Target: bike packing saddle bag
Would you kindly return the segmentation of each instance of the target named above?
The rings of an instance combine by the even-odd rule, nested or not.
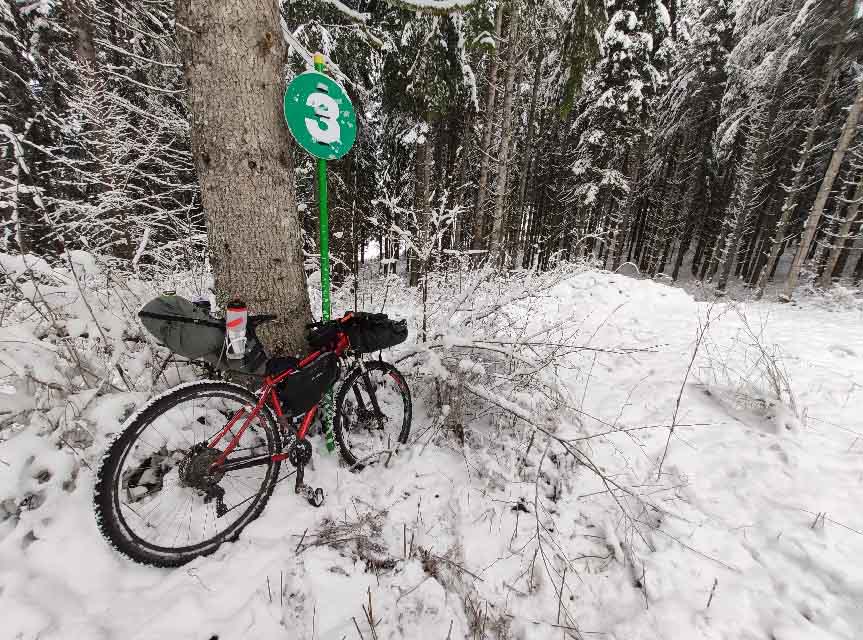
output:
[[[225,329],[224,320],[212,317],[203,309],[185,298],[175,295],[163,295],[149,301],[138,313],[143,325],[158,341],[173,353],[192,360],[203,360],[220,370],[244,373],[260,373],[266,358],[263,348],[253,331],[249,332],[245,358],[238,360],[230,360],[225,357]]]

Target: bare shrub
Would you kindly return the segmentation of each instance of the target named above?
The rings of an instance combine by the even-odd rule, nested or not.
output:
[[[328,546],[342,551],[365,562],[367,571],[375,572],[394,569],[398,561],[381,542],[384,523],[387,515],[387,511],[370,508],[363,512],[356,511],[357,518],[340,522],[327,518],[322,521],[316,533],[300,542],[299,551],[318,546]]]
[[[800,408],[787,371],[783,362],[783,353],[779,346],[770,342],[765,333],[766,320],[755,326],[740,307],[733,308],[741,325],[730,339],[719,341],[713,336],[706,339],[698,370],[698,376],[707,393],[713,395],[733,409],[753,412],[773,422],[777,432],[798,429],[805,420],[805,411]]]

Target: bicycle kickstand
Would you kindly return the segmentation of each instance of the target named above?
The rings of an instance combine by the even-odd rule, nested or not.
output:
[[[304,483],[304,465],[297,466],[296,477],[295,492],[304,497],[313,507],[319,507],[323,505],[325,496],[322,488],[314,488]]]

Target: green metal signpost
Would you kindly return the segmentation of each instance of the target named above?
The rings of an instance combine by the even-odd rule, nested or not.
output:
[[[331,318],[329,249],[329,228],[327,198],[327,161],[341,158],[352,148],[356,137],[356,119],[354,109],[344,89],[324,73],[325,63],[323,55],[316,52],[314,56],[315,70],[300,74],[287,87],[284,98],[284,117],[294,138],[299,145],[317,159],[317,169],[319,200],[321,290],[322,294],[322,320],[326,321]],[[335,447],[332,426],[332,393],[330,389],[324,400],[324,421],[327,449],[332,452]]]

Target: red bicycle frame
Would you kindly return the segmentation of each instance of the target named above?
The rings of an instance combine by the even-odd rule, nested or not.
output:
[[[240,409],[208,444],[208,448],[214,448],[230,433],[232,437],[224,450],[212,464],[210,469],[225,472],[236,469],[263,464],[269,461],[278,462],[288,458],[288,452],[281,452],[273,455],[253,456],[239,460],[227,462],[227,458],[236,447],[249,425],[259,416],[265,405],[269,404],[283,428],[285,423],[284,419],[285,415],[276,390],[278,384],[311,363],[329,349],[322,349],[311,353],[298,363],[298,367],[287,370],[275,376],[266,376],[258,393],[260,398],[254,408],[249,412],[247,407]],[[296,435],[297,441],[305,439],[319,405],[315,404],[304,416]],[[344,331],[339,333],[332,352],[340,358],[351,345]],[[235,435],[232,430],[248,411],[248,415]],[[348,319],[353,314],[348,314],[341,321]]]

